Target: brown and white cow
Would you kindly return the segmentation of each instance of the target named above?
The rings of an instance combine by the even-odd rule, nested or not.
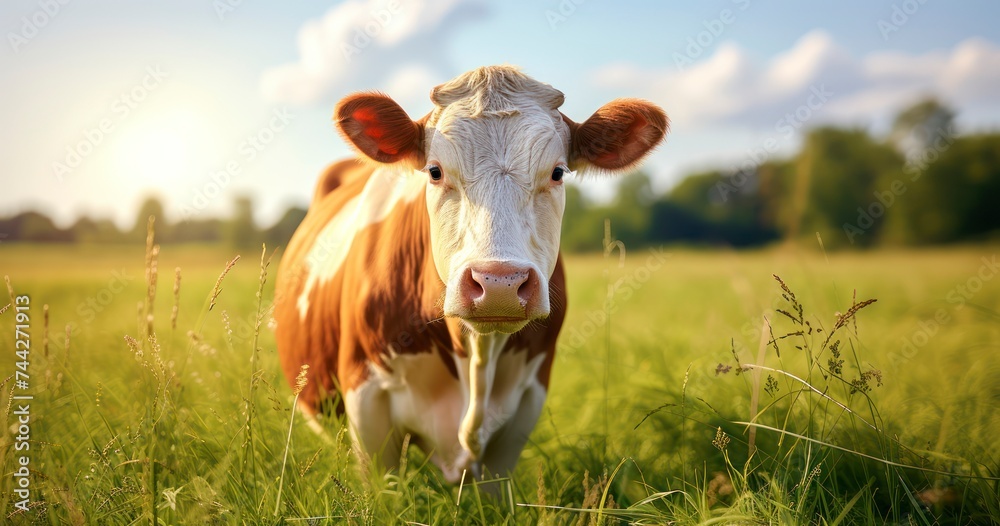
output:
[[[365,459],[377,454],[386,468],[396,467],[404,434],[427,453],[449,481],[458,481],[465,470],[478,476],[507,474],[513,469],[542,409],[566,303],[564,276],[559,252],[561,223],[565,201],[563,177],[575,171],[622,172],[632,167],[664,138],[669,122],[661,108],[639,99],[615,99],[578,125],[559,112],[563,94],[507,65],[473,70],[431,90],[434,111],[415,122],[391,98],[379,93],[358,93],[343,99],[336,108],[335,120],[341,132],[362,157],[333,164],[319,181],[310,210],[288,245],[278,273],[275,316],[277,342],[285,374],[292,383],[304,363],[309,365],[309,384],[300,397],[300,408],[310,416],[331,411],[346,411],[354,444]],[[328,402],[339,392],[343,402],[335,408]]]

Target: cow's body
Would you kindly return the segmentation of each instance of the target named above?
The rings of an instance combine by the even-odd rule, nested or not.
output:
[[[404,433],[429,454],[449,480],[457,480],[473,461],[459,441],[459,430],[469,405],[469,342],[453,339],[440,311],[444,285],[434,270],[429,251],[428,215],[424,203],[423,181],[349,160],[332,165],[317,186],[311,208],[289,244],[279,268],[275,329],[285,373],[292,382],[304,363],[317,372],[300,397],[301,408],[309,415],[317,414],[325,393],[341,392],[349,414],[364,415],[351,429],[364,451],[380,453],[384,463],[391,467],[398,459]],[[549,283],[554,306],[550,317],[512,335],[497,334],[495,345],[502,349],[495,357],[492,388],[484,408],[482,465],[495,474],[512,469],[544,403],[558,333],[566,304],[561,263]]]
[[[335,409],[346,411],[354,443],[364,459],[377,455],[388,469],[398,464],[401,442],[406,434],[432,457],[449,481],[458,481],[466,470],[477,476],[507,474],[512,470],[544,404],[558,334],[564,318],[566,301],[558,238],[565,202],[562,175],[580,169],[610,173],[626,171],[662,140],[668,119],[657,106],[634,99],[615,100],[578,125],[558,111],[564,95],[506,65],[476,69],[432,90],[433,112],[415,122],[394,102],[383,94],[363,93],[344,98],[335,112],[339,129],[365,160],[333,164],[318,184],[310,210],[288,245],[279,269],[275,308],[276,336],[283,367],[293,385],[302,365],[309,365],[308,383],[299,404],[309,416]],[[339,391],[343,402],[335,408],[323,404]]]

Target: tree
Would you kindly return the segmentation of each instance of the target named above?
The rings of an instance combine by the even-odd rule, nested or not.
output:
[[[156,241],[161,242],[170,239],[169,225],[166,220],[163,205],[157,197],[150,196],[145,199],[140,206],[138,213],[129,237],[131,241],[144,241],[146,238],[149,217],[154,217],[155,221]]]
[[[655,199],[652,189],[650,177],[644,172],[636,172],[625,176],[618,185],[616,196],[611,207],[607,210],[606,217],[611,220],[611,225],[613,237],[624,242],[627,247],[635,247],[648,244],[648,234],[651,224],[650,205]]]
[[[899,153],[905,157],[908,162],[922,155],[934,146],[942,138],[948,138],[954,136],[953,123],[955,115],[952,110],[935,99],[931,98],[919,102],[899,113],[893,122],[890,139]]]
[[[10,237],[5,240],[11,241],[27,241],[60,242],[71,241],[71,234],[58,228],[48,216],[38,212],[28,211],[19,214],[7,221],[4,230],[10,231]]]
[[[760,179],[757,171],[726,174],[716,171],[711,171],[690,176],[682,181],[664,198],[653,205],[651,233],[652,238],[662,242],[674,240],[687,242],[719,244],[730,246],[751,246],[768,242],[776,238],[777,234],[772,224],[768,223],[761,191]]]
[[[931,149],[922,170],[908,171],[906,176],[901,178],[905,183],[906,192],[896,197],[898,204],[889,219],[887,236],[892,242],[910,244],[944,243],[985,236],[1000,229],[1000,210],[997,206],[997,198],[1000,194],[1000,133],[957,138],[941,150]]]
[[[277,247],[282,246],[286,246],[297,228],[305,217],[307,210],[300,207],[293,206],[288,208],[279,220],[266,231],[266,240],[269,246]]]
[[[603,223],[602,209],[595,207],[575,184],[565,183],[566,202],[563,219],[561,245],[564,250],[572,252],[593,251],[600,251],[602,247]]]
[[[262,240],[253,218],[253,206],[251,198],[244,196],[237,196],[233,202],[233,212],[231,217],[227,223],[225,231],[225,240],[230,246],[240,248],[259,247]]]
[[[216,218],[206,218],[204,219],[187,219],[179,222],[172,226],[173,238],[174,241],[188,243],[193,242],[216,243],[220,242],[223,237],[222,231],[224,230],[223,220]]]
[[[876,142],[864,130],[828,128],[812,130],[806,137],[802,151],[796,159],[792,203],[795,215],[788,235],[794,238],[800,235],[810,239],[817,231],[821,235],[826,246],[853,244],[868,246],[876,242],[887,206],[878,201],[877,193],[881,186],[901,173],[902,161],[890,147]]]
[[[78,219],[70,229],[74,242],[79,243],[108,243],[119,242],[123,240],[123,235],[111,220],[107,219],[100,219],[96,220],[83,216]]]

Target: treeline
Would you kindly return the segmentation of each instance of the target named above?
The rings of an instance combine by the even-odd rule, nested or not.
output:
[[[747,155],[747,161],[732,172],[714,171],[690,175],[665,195],[654,195],[647,175],[638,172],[623,179],[611,204],[599,205],[587,199],[576,186],[568,185],[562,245],[566,251],[601,251],[606,218],[611,221],[612,235],[630,247],[674,243],[743,247],[760,246],[780,240],[802,240],[815,244],[817,232],[827,248],[930,244],[982,239],[1000,234],[1000,134],[955,135],[952,111],[931,99],[905,110],[896,118],[889,137],[879,139],[861,129],[819,128],[806,133],[800,152],[788,159],[766,159],[767,142]],[[109,220],[80,219],[70,227],[62,230],[43,214],[29,211],[0,221],[0,241],[25,241],[103,243],[141,242],[145,237],[146,218],[156,215],[158,239],[162,243],[203,242],[247,246],[285,246],[306,211],[292,206],[277,223],[263,229],[254,223],[250,198],[237,197],[232,217],[165,222],[161,203],[155,199],[144,201],[131,230],[120,230]]]
[[[125,230],[120,229],[109,219],[94,219],[82,217],[69,227],[61,230],[48,216],[31,210],[0,221],[0,241],[62,242],[67,243],[143,243],[146,237],[147,219],[152,216],[156,218],[156,234],[158,243],[223,243],[236,247],[252,247],[264,242],[269,246],[285,246],[307,211],[298,207],[290,207],[277,222],[268,227],[260,228],[253,220],[253,206],[250,198],[241,196],[234,199],[233,214],[228,218],[186,219],[172,223],[166,221],[162,203],[156,198],[147,198],[141,206],[132,228]]]
[[[860,129],[818,128],[806,133],[801,150],[790,159],[755,161],[756,152],[749,152],[747,163],[732,172],[712,171],[688,176],[666,195],[654,195],[645,174],[633,174],[624,179],[613,202],[605,207],[592,204],[575,188],[569,188],[562,246],[569,251],[600,251],[605,218],[610,218],[614,236],[630,246],[671,243],[751,247],[786,239],[816,243],[817,233],[827,248],[934,244],[991,238],[1000,234],[1000,134],[955,135],[952,111],[932,99],[913,106],[897,116],[888,137],[881,140]]]

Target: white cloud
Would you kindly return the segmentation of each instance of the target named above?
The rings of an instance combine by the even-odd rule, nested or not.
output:
[[[592,77],[598,86],[624,92],[637,93],[663,105],[677,125],[689,128],[727,124],[753,128],[771,126],[780,118],[805,103],[814,87],[834,92],[830,102],[815,112],[820,121],[870,122],[888,119],[900,109],[921,97],[933,95],[961,109],[973,111],[979,108],[1000,110],[1000,47],[981,39],[968,39],[951,50],[914,54],[895,52],[874,52],[859,58],[851,56],[824,31],[814,31],[805,35],[789,49],[764,62],[756,61],[734,43],[721,43],[710,57],[686,68],[644,69],[621,63],[609,65],[596,71]]]
[[[383,83],[383,90],[390,95],[402,106],[413,112],[412,117],[417,118],[432,109],[433,104],[430,100],[429,95],[432,87],[440,83],[442,79],[435,75],[433,71],[422,65],[416,64],[409,64],[396,69]]]
[[[414,86],[412,81],[445,80],[455,73],[448,65],[446,47],[454,29],[487,13],[485,7],[476,0],[348,0],[329,9],[320,19],[308,21],[300,30],[298,37],[299,59],[295,62],[278,66],[265,71],[261,79],[261,89],[265,98],[274,103],[305,105],[330,103],[352,91],[364,89],[384,89],[394,96],[412,101],[418,88],[424,100],[432,85]],[[399,94],[391,90],[405,90]]]

